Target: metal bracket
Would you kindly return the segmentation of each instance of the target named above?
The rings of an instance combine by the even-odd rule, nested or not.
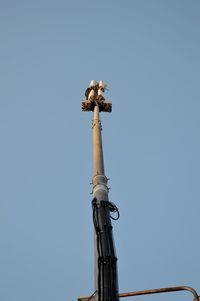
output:
[[[143,295],[155,294],[164,293],[174,292],[181,291],[188,291],[192,293],[194,298],[194,301],[199,301],[199,297],[196,291],[192,287],[186,286],[179,286],[175,287],[171,287],[155,289],[146,290],[131,292],[118,294],[120,298],[127,297]]]
[[[106,112],[111,112],[112,110],[112,102],[110,102],[98,101],[99,111]],[[94,108],[96,104],[94,101],[90,101],[84,100],[86,101],[82,101],[82,111],[94,111]]]
[[[136,296],[153,294],[166,293],[181,291],[187,291],[191,292],[194,298],[194,301],[200,301],[200,295],[199,297],[195,289],[191,287],[187,286],[178,286],[176,287],[171,287],[155,289],[146,290],[131,292],[123,293],[119,293],[119,295],[118,295],[120,298]],[[82,298],[78,298],[78,301],[87,301],[89,297],[80,297]],[[94,301],[94,295],[92,298],[92,301]]]

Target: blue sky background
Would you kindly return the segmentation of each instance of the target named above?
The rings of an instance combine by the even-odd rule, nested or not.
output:
[[[102,115],[104,152],[106,174],[110,179],[110,199],[118,205],[121,215],[120,220],[113,223],[116,248],[119,261],[119,280],[120,292],[179,285],[191,285],[200,293],[200,237],[199,233],[200,193],[200,142],[199,138],[200,122],[199,114],[200,110],[200,2],[196,0],[131,0],[90,1],[86,0],[41,0],[29,1],[0,0],[0,135],[1,139],[0,158],[0,301],[53,301],[76,300],[77,296],[89,295],[94,291],[93,258],[93,234],[90,181],[93,175],[91,113],[82,113],[80,108],[86,87],[91,79],[104,80],[110,85],[106,97],[113,100],[113,113]],[[169,301],[174,300],[192,300],[189,294],[182,293],[168,296],[138,298],[137,300]]]

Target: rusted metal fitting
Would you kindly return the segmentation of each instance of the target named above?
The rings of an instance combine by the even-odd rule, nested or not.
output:
[[[166,293],[182,291],[188,291],[192,293],[194,298],[194,301],[199,301],[199,297],[197,293],[194,288],[193,288],[189,286],[178,286],[176,287],[171,287],[155,289],[145,290],[132,292],[124,293],[120,293],[119,296],[120,298],[127,297],[135,296],[146,295],[153,294]]]
[[[102,101],[98,101],[99,111],[102,112],[110,112],[108,113],[112,112],[112,102],[110,101],[106,102]],[[83,100],[85,101],[82,101],[82,111],[94,111],[94,108],[96,104],[94,101]]]
[[[118,295],[120,298],[137,296],[154,294],[165,293],[175,292],[182,291],[186,291],[191,292],[194,298],[194,301],[200,301],[200,295],[199,297],[195,289],[189,286],[178,286],[176,287],[171,287],[154,289],[137,291],[124,293],[119,293],[119,295]],[[83,298],[79,298],[78,301],[87,301],[89,297],[81,297]],[[94,300],[94,295],[91,296],[93,297],[89,300]]]

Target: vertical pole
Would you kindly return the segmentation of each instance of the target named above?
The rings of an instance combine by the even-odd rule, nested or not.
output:
[[[102,128],[100,119],[99,114],[99,107],[97,103],[94,108],[93,130],[93,148],[94,166],[93,187],[93,198],[98,197],[98,199],[101,198],[106,201],[108,200],[108,194],[107,179],[104,173],[104,169],[103,150],[101,132]]]
[[[94,154],[94,176],[99,174],[104,175],[104,171],[103,152],[101,135],[101,123],[99,115],[99,107],[97,103],[94,108],[93,130],[93,136],[94,150],[93,148]]]
[[[93,209],[93,219],[95,231],[95,289],[97,293],[95,297],[95,301],[118,301],[118,288],[117,265],[117,259],[115,253],[114,242],[112,232],[112,227],[110,215],[111,205],[109,201],[108,194],[107,179],[104,173],[103,150],[101,132],[101,122],[99,116],[99,107],[98,102],[95,102],[94,112],[93,127],[94,165],[93,188],[93,199],[92,203]]]

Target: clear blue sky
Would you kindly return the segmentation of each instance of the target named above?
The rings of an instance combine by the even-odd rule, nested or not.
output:
[[[200,2],[196,0],[128,0],[122,1],[56,0],[0,0],[0,129],[1,144],[0,153],[0,301],[58,301],[75,300],[78,296],[89,295],[94,291],[93,258],[93,234],[90,181],[93,175],[91,113],[81,113],[81,102],[90,79],[104,80],[110,85],[106,97],[113,100],[113,113],[102,115],[104,152],[106,174],[110,179],[110,200],[117,204],[121,213],[120,221],[113,223],[116,248],[119,264],[119,280],[120,292],[179,285],[191,285],[200,293],[200,148],[199,130],[200,126]],[[177,298],[168,295],[165,301],[192,300],[189,294],[178,294]],[[162,301],[164,296],[151,299]],[[146,297],[137,300],[152,300]]]

